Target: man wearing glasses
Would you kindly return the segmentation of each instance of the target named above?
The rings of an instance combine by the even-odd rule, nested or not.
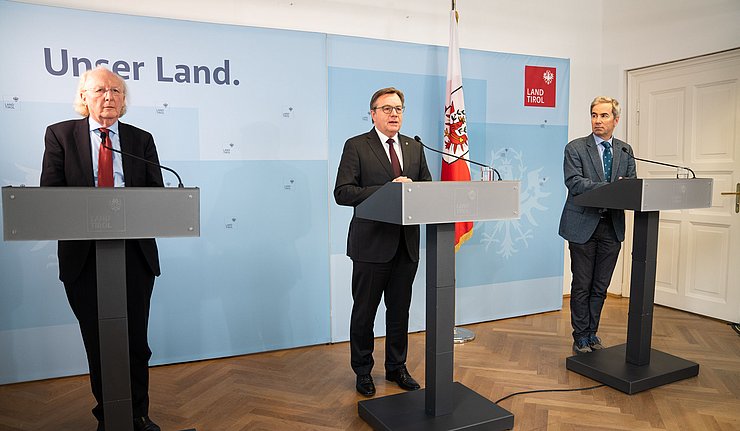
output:
[[[380,300],[383,295],[386,310],[385,379],[396,383],[405,390],[418,390],[420,386],[409,373],[406,367],[408,340],[408,323],[413,281],[418,267],[420,230],[418,226],[403,226],[353,217],[350,222],[347,244],[347,255],[353,260],[352,288],[353,304],[350,327],[351,366],[356,375],[356,389],[363,396],[373,396],[376,391],[372,377],[374,340],[373,325]],[[370,100],[370,112],[374,126],[369,132],[351,138],[346,141],[337,174],[334,194],[337,204],[355,207],[387,182],[432,181],[422,148],[414,139],[399,133],[403,121],[404,95],[400,90],[391,87],[378,90]]]
[[[130,157],[122,157],[104,147],[119,149],[158,164],[158,156],[152,134],[118,120],[126,111],[126,86],[123,78],[102,67],[82,73],[75,101],[75,110],[85,118],[58,123],[47,127],[40,186],[98,187],[163,187],[163,178],[158,167]],[[149,377],[148,362],[151,356],[147,338],[147,331],[151,297],[155,279],[160,273],[157,245],[154,239],[126,240],[125,248],[130,372],[134,431],[160,431],[159,427],[148,418],[148,389]],[[98,421],[97,431],[105,430],[103,409],[97,301],[96,252],[94,240],[60,241],[58,243],[59,278],[63,282],[70,306],[78,320],[87,355],[92,391],[98,405],[92,409]]]

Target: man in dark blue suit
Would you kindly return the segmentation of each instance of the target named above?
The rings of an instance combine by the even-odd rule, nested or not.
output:
[[[631,155],[633,150],[628,144],[613,137],[613,132],[620,119],[620,106],[617,100],[602,96],[594,99],[590,106],[592,134],[572,141],[565,147],[564,162],[564,180],[569,192],[560,221],[559,234],[569,242],[572,277],[570,304],[574,354],[581,354],[604,348],[597,334],[601,312],[625,234],[625,216],[623,210],[593,208],[576,205],[572,200],[576,196],[623,178],[636,178],[635,160],[624,153],[625,149]]]
[[[161,171],[157,166],[129,157],[124,158],[101,147],[101,141],[106,138],[108,145],[158,164],[158,157],[152,134],[118,120],[126,111],[126,86],[123,79],[105,68],[100,67],[83,73],[80,79],[75,105],[76,111],[86,118],[53,124],[47,128],[40,186],[95,187],[99,186],[134,187],[164,187]],[[130,369],[134,431],[160,431],[159,427],[148,418],[148,387],[149,383],[148,362],[151,356],[147,338],[150,303],[155,277],[160,275],[157,245],[154,239],[125,240],[126,273]],[[88,361],[92,391],[98,404],[92,411],[98,421],[98,431],[105,430],[103,409],[97,303],[96,250],[94,240],[58,241],[59,276],[64,285],[70,305],[79,323]],[[108,169],[98,169],[107,163]]]
[[[376,394],[372,378],[374,338],[373,325],[380,299],[384,296],[386,308],[386,342],[385,363],[386,379],[395,382],[403,389],[414,390],[421,388],[406,369],[409,310],[411,301],[412,287],[419,261],[419,226],[405,226],[363,219],[353,216],[349,228],[346,253],[353,260],[352,288],[353,304],[350,327],[351,367],[356,375],[356,389],[361,395],[370,396]],[[370,110],[375,128],[370,131],[346,140],[337,174],[334,194],[337,204],[355,207],[388,182],[432,181],[422,147],[413,139],[400,134],[404,108],[404,94],[393,87],[379,90],[371,97]]]

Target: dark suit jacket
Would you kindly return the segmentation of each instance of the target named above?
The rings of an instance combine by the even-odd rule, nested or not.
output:
[[[337,174],[334,195],[337,204],[355,207],[381,187],[395,178],[390,162],[374,127],[371,131],[354,137],[346,141]],[[353,217],[349,228],[347,244],[347,255],[355,261],[374,263],[382,263],[390,261],[396,253],[401,235],[401,229],[404,229],[404,237],[409,255],[414,262],[419,260],[419,226],[403,226]],[[432,181],[421,145],[410,137],[399,134],[403,163],[402,175],[416,181]]]
[[[42,186],[59,186],[94,187],[94,179],[88,118],[77,120],[71,120],[51,125],[47,128],[45,136],[45,147],[40,184]],[[58,241],[59,277],[64,282],[72,282],[78,277],[90,253],[94,253],[93,241]],[[145,131],[119,121],[119,134],[121,149],[155,163],[159,163],[157,152],[152,135]],[[160,168],[129,157],[122,156],[125,185],[129,187],[164,187]],[[140,249],[154,275],[158,276],[160,271],[157,247],[155,239],[143,239],[139,240],[127,240],[126,247],[136,247]]]
[[[585,207],[574,204],[572,200],[575,196],[602,186],[608,184],[604,176],[603,162],[599,154],[596,142],[593,134],[573,140],[565,147],[564,164],[564,176],[565,184],[568,189],[568,195],[560,221],[559,234],[567,240],[575,243],[582,244],[589,240],[599,223],[600,215],[599,208]],[[632,148],[626,143],[615,138],[612,141],[612,152],[613,156],[611,181],[617,181],[619,177],[628,178],[636,178],[636,169],[634,159],[625,154],[622,148],[626,148],[629,154],[633,154]],[[625,232],[625,218],[623,210],[609,210],[616,234],[619,241],[623,241]]]

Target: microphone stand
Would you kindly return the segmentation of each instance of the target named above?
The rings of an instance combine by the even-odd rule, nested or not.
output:
[[[694,172],[691,168],[682,166],[675,165],[657,161],[650,160],[639,158],[629,153],[626,147],[622,147],[622,151],[630,157],[636,160],[642,161],[648,163],[656,164],[664,166],[671,167],[679,169],[684,169],[692,173],[692,179],[697,178]],[[678,179],[678,173],[677,176]]]
[[[158,167],[162,169],[166,170],[172,173],[177,177],[178,181],[178,188],[184,188],[181,178],[177,173],[177,172],[170,168],[160,164],[151,161],[135,155],[115,149],[105,144],[105,136],[103,136],[103,142],[102,146],[107,149],[113,151],[122,155],[130,157]]]
[[[420,137],[417,134],[414,138],[417,142],[425,148],[434,152],[454,158],[458,160],[462,160],[483,167],[490,168],[497,175],[498,181],[501,181],[502,179],[499,172],[491,166],[487,165],[471,160],[462,158],[463,157],[441,151],[427,146],[422,142]]]

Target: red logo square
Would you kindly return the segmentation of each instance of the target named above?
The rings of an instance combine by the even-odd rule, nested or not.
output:
[[[556,99],[556,67],[525,66],[525,81],[524,106],[549,107],[555,107]]]

